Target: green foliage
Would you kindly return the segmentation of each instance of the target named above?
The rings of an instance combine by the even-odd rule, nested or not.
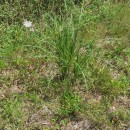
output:
[[[62,80],[66,78],[76,79],[79,76],[83,77],[84,81],[85,79],[84,70],[87,64],[87,60],[90,58],[90,54],[89,54],[92,48],[93,44],[93,40],[85,43],[81,33],[80,32],[82,29],[86,20],[87,19],[84,19],[85,16],[81,14],[80,13],[78,17],[71,17],[71,19],[68,19],[68,18],[64,21],[62,23],[62,19],[56,18],[58,17],[47,16],[48,19],[52,21],[53,25],[52,26],[54,27],[48,28],[51,30],[45,34],[46,36],[47,46],[50,50],[47,54],[51,52],[52,52],[52,56],[50,56],[57,64],[58,66],[60,78]],[[73,15],[73,14],[74,13],[70,14]]]
[[[1,60],[0,61],[0,68],[3,68],[7,66],[5,61]]]
[[[78,72],[81,71],[83,71],[79,69],[82,69],[86,63],[85,59],[85,55],[84,57],[80,57],[80,51],[79,53],[80,47],[81,46],[77,44],[79,44],[77,41],[78,37],[77,34],[78,33],[76,29],[75,31],[75,28],[71,26],[72,27],[67,26],[69,27],[63,27],[63,29],[58,35],[55,43],[56,53],[56,63],[57,63],[59,68],[61,72],[61,79],[68,78],[72,77],[73,76],[73,72],[74,72],[74,76],[78,75]],[[85,64],[81,64],[81,62],[83,63]],[[81,40],[80,42],[82,42]]]
[[[70,27],[72,28],[66,27],[68,28],[63,28],[63,30],[59,35],[57,38],[56,44],[56,48],[57,62],[60,69],[61,69],[61,75],[63,80],[65,78],[63,77],[68,77],[70,75],[72,64],[76,61],[74,61],[76,57],[75,55],[76,47],[76,40],[77,36],[76,35],[76,31],[74,31],[74,28]]]
[[[8,22],[10,24],[22,22],[22,20],[26,19],[30,19],[35,20],[42,18],[45,11],[53,12],[53,13],[62,15],[67,11],[66,9],[67,7],[71,7],[75,4],[81,3],[80,2],[81,0],[49,0],[30,0],[26,1],[12,0],[1,0],[0,3],[1,4],[0,9],[0,16],[1,22]]]
[[[104,129],[110,127],[110,129],[119,129],[128,124],[129,120],[128,105],[129,98],[130,74],[130,49],[129,44],[130,24],[130,12],[129,3],[117,2],[117,3],[111,0],[59,0],[30,0],[26,1],[10,0],[1,0],[0,3],[0,102],[0,129],[25,129],[26,126],[28,129],[49,129],[50,123],[47,127],[42,128],[41,122],[46,118],[48,123],[51,116],[57,115],[57,110],[60,109],[58,118],[65,118],[72,119],[77,117],[80,114],[85,116],[82,118],[90,119],[94,124],[95,129]],[[9,92],[10,98],[6,97],[6,90],[10,89],[16,85],[24,94],[14,96],[10,90]],[[28,28],[23,25],[25,19],[32,22],[32,28]],[[61,129],[61,124],[56,120],[55,129]],[[112,111],[110,107],[114,104],[114,100],[118,104]],[[26,119],[24,119],[23,110],[27,111]],[[45,111],[50,111],[49,119],[46,113],[42,115]],[[44,111],[42,107],[44,103],[46,110]],[[33,123],[37,127],[33,128]],[[119,99],[120,95],[124,98]],[[24,107],[22,101],[25,101]],[[33,27],[34,31],[30,31]]]
[[[35,93],[28,93],[25,95],[26,99],[30,101],[35,104],[40,104],[41,102],[41,100],[37,93],[33,92]]]
[[[93,71],[92,76],[90,82],[92,82],[93,86],[91,89],[93,90],[91,91],[95,91],[101,93],[103,95],[113,96],[117,96],[123,93],[127,90],[128,81],[126,79],[126,82],[123,76],[118,78],[119,79],[113,79],[110,74],[109,70],[105,67],[103,68],[96,68],[94,69],[93,67]]]
[[[2,109],[1,110],[1,114],[2,112],[1,116],[5,121],[5,122],[10,124],[15,127],[22,127],[23,121],[24,123],[24,117],[23,119],[24,114],[22,110],[22,105],[20,99],[17,97],[13,97],[16,99],[11,98],[13,99],[6,99],[1,102],[1,104],[0,104]]]
[[[129,116],[129,115],[128,111],[124,111],[123,109],[119,109],[119,110],[112,112],[108,114],[109,120],[113,123],[111,124],[118,125],[119,125],[122,120],[126,121],[126,122],[130,120],[128,116]]]
[[[67,91],[65,91],[62,96],[61,99],[60,104],[61,102],[61,109],[59,113],[60,115],[64,117],[64,116],[67,117],[65,116],[70,117],[76,117],[77,115],[76,114],[81,111],[83,107],[81,98],[75,94],[71,92]]]

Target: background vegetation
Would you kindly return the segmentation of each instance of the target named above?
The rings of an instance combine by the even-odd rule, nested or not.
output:
[[[0,129],[3,130],[54,130],[60,130],[64,129],[69,130],[78,129],[103,130],[128,130],[130,127],[130,43],[130,2],[122,0],[38,0],[30,0],[26,1],[18,0],[1,0],[0,3]],[[23,23],[27,20],[33,23],[30,27],[26,27]]]

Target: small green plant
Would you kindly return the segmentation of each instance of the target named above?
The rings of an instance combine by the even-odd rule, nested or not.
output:
[[[80,75],[81,76],[85,79],[85,77],[83,74],[83,69],[85,68],[87,59],[88,58],[87,53],[85,53],[82,55],[81,49],[84,48],[84,52],[86,51],[82,44],[83,44],[83,40],[80,35],[78,23],[79,22],[78,20],[75,24],[73,17],[71,20],[67,20],[66,22],[63,22],[59,19],[50,17],[54,24],[53,31],[51,28],[49,33],[55,35],[55,37],[50,37],[51,35],[49,37],[51,38],[46,40],[48,40],[47,46],[50,48],[53,48],[53,50],[51,49],[51,50],[53,57],[52,57],[55,62],[57,63],[60,75],[60,79],[63,80],[67,78],[74,79]],[[67,21],[67,25],[66,23]]]
[[[24,115],[22,109],[21,102],[19,98],[17,97],[16,96],[14,100],[13,98],[11,99],[6,99],[1,102],[1,104],[0,104],[2,109],[1,110],[2,115],[0,116],[6,121],[4,122],[8,123],[12,125],[10,126],[21,127],[23,122],[24,122],[24,117],[23,119]]]
[[[126,121],[124,122],[130,121],[129,116],[129,114],[127,110],[124,111],[123,109],[118,109],[120,110],[116,110],[110,113],[108,113],[108,115],[110,122],[116,126],[119,126],[120,125],[122,121]]]
[[[33,92],[34,93],[29,93],[25,94],[25,97],[30,101],[35,104],[37,104],[37,105],[41,103],[41,100],[37,93]]]
[[[76,114],[81,111],[83,107],[82,106],[82,101],[80,97],[73,93],[69,91],[66,91],[66,93],[65,91],[61,97],[61,102],[60,100],[61,105],[61,109],[59,113],[60,115],[64,117],[64,116],[71,117],[76,117],[77,115]]]
[[[110,96],[117,96],[125,92],[127,89],[128,82],[127,79],[124,78],[124,76],[120,76],[119,78],[115,79],[113,79],[110,73],[109,69],[104,66],[104,68],[97,67],[95,68],[94,66],[92,76],[90,80],[90,81],[93,85],[93,87],[91,87],[92,91],[94,91],[103,94],[101,95]]]
[[[3,68],[7,66],[5,61],[1,60],[0,61],[0,68]]]
[[[59,33],[59,36],[57,37],[56,44],[56,51],[57,59],[56,63],[57,62],[59,67],[61,71],[61,76],[63,80],[65,78],[70,76],[68,75],[71,75],[71,70],[73,66],[72,65],[74,64],[75,60],[76,56],[75,58],[76,44],[76,40],[77,36],[75,30],[74,32],[74,28],[69,28],[67,27],[63,29],[63,32]]]

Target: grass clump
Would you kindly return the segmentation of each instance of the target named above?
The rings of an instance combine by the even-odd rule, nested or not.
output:
[[[22,128],[24,121],[24,113],[25,112],[21,111],[22,106],[21,102],[22,103],[18,97],[15,98],[14,96],[15,99],[11,98],[13,99],[8,99],[8,100],[6,99],[1,102],[1,109],[2,107],[1,111],[1,115],[2,119],[4,119],[2,122],[3,126],[2,124],[1,129],[16,129],[16,127]],[[6,126],[3,125],[6,124]]]
[[[65,91],[61,97],[61,102],[60,100],[61,104],[61,109],[59,113],[61,116],[70,117],[75,118],[77,116],[76,113],[82,111],[83,106],[81,102],[82,102],[80,97],[75,94],[71,93],[73,92],[66,91],[66,93]]]
[[[71,75],[71,78],[74,74],[74,78],[79,72],[79,71],[83,71],[79,69],[82,69],[84,67],[86,62],[85,59],[85,55],[81,60],[79,49],[80,51],[80,45],[78,45],[77,38],[77,33],[78,33],[76,29],[77,28],[71,27],[73,26],[72,24],[70,28],[68,24],[68,27],[63,27],[63,29],[58,35],[56,40],[54,44],[54,46],[56,49],[56,63],[58,64],[58,68],[60,68],[61,78],[61,79],[70,78]],[[84,66],[83,65],[82,63],[82,67],[80,66],[81,64],[80,62],[83,62],[84,64]],[[82,42],[81,40],[80,42]]]

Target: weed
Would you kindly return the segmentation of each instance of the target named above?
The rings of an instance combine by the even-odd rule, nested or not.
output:
[[[121,109],[114,111],[113,112],[108,114],[109,118],[109,119],[112,123],[113,124],[116,126],[117,126],[121,125],[121,121],[129,121],[129,117],[127,116],[129,116],[128,111],[125,111]]]
[[[82,101],[80,97],[78,96],[77,96],[71,92],[65,91],[67,92],[64,92],[61,98],[61,102],[60,100],[61,104],[61,109],[59,113],[60,115],[64,117],[64,116],[67,117],[65,116],[69,117],[67,116],[72,117],[76,117],[76,113],[81,111],[82,109]]]
[[[39,97],[36,93],[28,93],[26,95],[25,93],[25,97],[28,99],[30,99],[28,100],[35,104],[40,104],[41,103],[41,99]]]
[[[18,127],[22,127],[23,121],[24,123],[24,117],[23,119],[24,115],[22,114],[24,114],[22,110],[22,106],[20,105],[22,105],[20,99],[17,97],[13,97],[16,99],[11,98],[13,99],[6,99],[1,102],[1,109],[2,107],[1,112],[2,113],[1,116],[4,120],[4,123],[10,124],[11,126]]]

